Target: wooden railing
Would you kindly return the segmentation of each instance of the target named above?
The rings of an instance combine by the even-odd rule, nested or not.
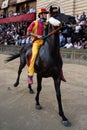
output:
[[[72,49],[61,48],[61,54],[64,62],[70,63],[74,63],[78,64],[87,65],[87,49],[76,49],[72,48]],[[7,45],[8,46],[0,45],[0,53],[5,54],[15,54],[19,52],[21,48],[21,46]]]
[[[62,47],[61,52],[61,54],[63,58],[63,61],[66,62],[72,63],[81,64],[87,65],[87,49],[73,49],[75,48],[70,49],[72,48],[68,49],[64,48],[64,50]]]

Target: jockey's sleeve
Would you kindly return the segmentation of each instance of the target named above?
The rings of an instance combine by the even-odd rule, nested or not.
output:
[[[27,30],[29,34],[31,31],[32,33],[33,28],[35,24],[35,22],[32,22],[29,26]]]

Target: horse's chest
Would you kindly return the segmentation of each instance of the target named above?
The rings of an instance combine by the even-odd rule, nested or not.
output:
[[[53,74],[58,73],[59,69],[60,70],[62,63],[61,65],[61,61],[60,58],[61,60],[60,56],[57,56],[56,52],[52,50],[55,48],[53,48],[46,43],[44,44],[46,45],[44,45],[40,48],[39,53],[37,57],[35,62],[35,66],[33,67],[35,67],[35,71],[38,72],[42,72],[44,74],[49,75]]]
[[[46,48],[42,47],[41,47],[38,55],[35,63],[35,68],[38,68],[40,72],[40,69],[42,71],[46,70],[51,67],[53,63],[53,59],[50,54],[50,52],[48,46]]]

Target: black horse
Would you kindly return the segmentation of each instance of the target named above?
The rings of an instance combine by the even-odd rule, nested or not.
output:
[[[63,107],[62,108],[61,93],[60,89],[61,79],[61,74],[60,74],[62,67],[63,63],[60,55],[60,49],[58,37],[58,30],[59,32],[58,28],[55,32],[54,30],[54,34],[49,37],[45,40],[43,45],[42,46],[39,51],[39,53],[36,59],[35,65],[34,68],[35,66],[35,71],[37,74],[37,92],[35,100],[36,98],[36,107],[37,109],[41,109],[41,106],[39,102],[39,95],[42,87],[41,82],[42,84],[42,78],[45,77],[45,78],[52,77],[54,81],[55,91],[56,89],[56,95],[58,103],[59,109],[59,114],[62,118],[62,122],[64,125],[65,126],[71,126],[71,124],[68,120],[64,114]],[[26,44],[21,50],[19,54],[15,55],[13,55],[7,59],[8,62],[17,58],[20,56],[20,63],[18,72],[18,76],[16,81],[14,85],[16,87],[18,86],[21,72],[22,72],[22,70],[25,66],[25,65],[29,63],[29,59],[31,56],[31,50],[32,46],[30,44]],[[28,86],[31,93],[33,92],[31,85],[29,84]]]

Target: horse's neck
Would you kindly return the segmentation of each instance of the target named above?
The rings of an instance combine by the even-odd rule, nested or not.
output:
[[[55,55],[60,51],[59,42],[59,38],[58,33],[55,33],[52,37],[51,35],[52,40],[50,40],[49,44],[50,52],[54,55]]]
[[[60,50],[59,39],[59,35],[60,34],[56,33],[54,35],[55,46],[58,52]]]

